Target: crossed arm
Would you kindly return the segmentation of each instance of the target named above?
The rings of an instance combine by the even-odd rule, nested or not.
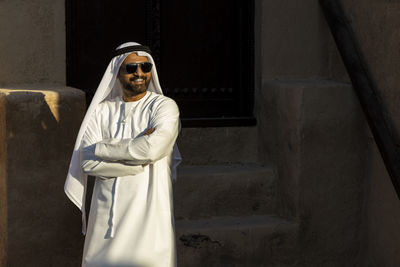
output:
[[[143,171],[143,165],[150,164],[168,155],[172,150],[178,134],[179,124],[179,112],[174,101],[172,106],[171,104],[160,108],[151,122],[152,127],[148,128],[141,136],[133,138],[119,139],[112,139],[100,140],[93,137],[97,136],[101,136],[101,132],[96,121],[96,117],[92,118],[83,139],[83,144],[81,166],[83,170],[86,174],[108,178],[119,177],[138,174]]]

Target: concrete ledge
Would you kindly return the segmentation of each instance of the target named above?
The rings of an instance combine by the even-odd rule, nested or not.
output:
[[[202,266],[218,267],[223,266],[275,266],[292,263],[296,256],[297,235],[298,227],[296,223],[290,222],[274,216],[249,216],[245,217],[221,217],[204,220],[181,220],[176,222],[178,261],[178,266],[189,266],[193,267]]]
[[[6,266],[80,266],[83,239],[80,233],[80,213],[67,199],[63,190],[65,179],[77,132],[85,112],[85,97],[82,91],[64,86],[44,85],[24,85],[0,90],[0,120],[1,124],[0,133],[0,156],[1,162],[0,182],[3,186],[6,180],[7,187],[0,186],[2,191],[0,212],[7,210],[6,228],[1,227],[1,252],[6,250],[7,260]],[[3,237],[7,240],[5,249]],[[2,226],[5,221],[1,216]]]
[[[276,204],[276,175],[271,168],[253,164],[245,165],[229,165],[187,166],[183,166],[178,169],[178,179],[174,186],[174,203],[175,217],[178,219],[185,218],[190,219],[203,218],[207,218],[215,216],[240,216],[262,214],[270,214],[274,213]]]

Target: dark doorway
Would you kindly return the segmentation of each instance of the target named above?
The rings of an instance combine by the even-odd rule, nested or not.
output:
[[[164,94],[174,99],[179,105],[184,126],[213,126],[254,124],[256,120],[252,118],[254,86],[254,2],[242,0],[209,0],[195,1],[175,0],[163,1],[159,0],[145,1],[131,0],[105,1],[85,0],[87,1],[66,0],[67,23],[67,84],[84,90],[89,103],[109,61],[109,53],[124,41],[135,41],[150,46],[156,64]]]

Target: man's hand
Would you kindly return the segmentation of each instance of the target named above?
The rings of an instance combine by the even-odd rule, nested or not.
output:
[[[155,128],[151,127],[149,129],[148,128],[144,134],[145,135],[149,135],[154,132]]]

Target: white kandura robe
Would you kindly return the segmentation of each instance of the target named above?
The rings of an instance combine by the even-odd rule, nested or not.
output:
[[[93,114],[83,139],[82,166],[85,173],[96,176],[91,205],[83,256],[82,266],[88,266],[98,267],[113,266],[126,267],[130,266],[141,267],[163,267],[176,266],[175,235],[170,164],[173,147],[179,131],[179,111],[175,102],[169,98],[152,92],[148,92],[142,99],[132,102],[125,102],[119,97],[100,103]],[[156,129],[151,135],[142,135],[150,126]]]

